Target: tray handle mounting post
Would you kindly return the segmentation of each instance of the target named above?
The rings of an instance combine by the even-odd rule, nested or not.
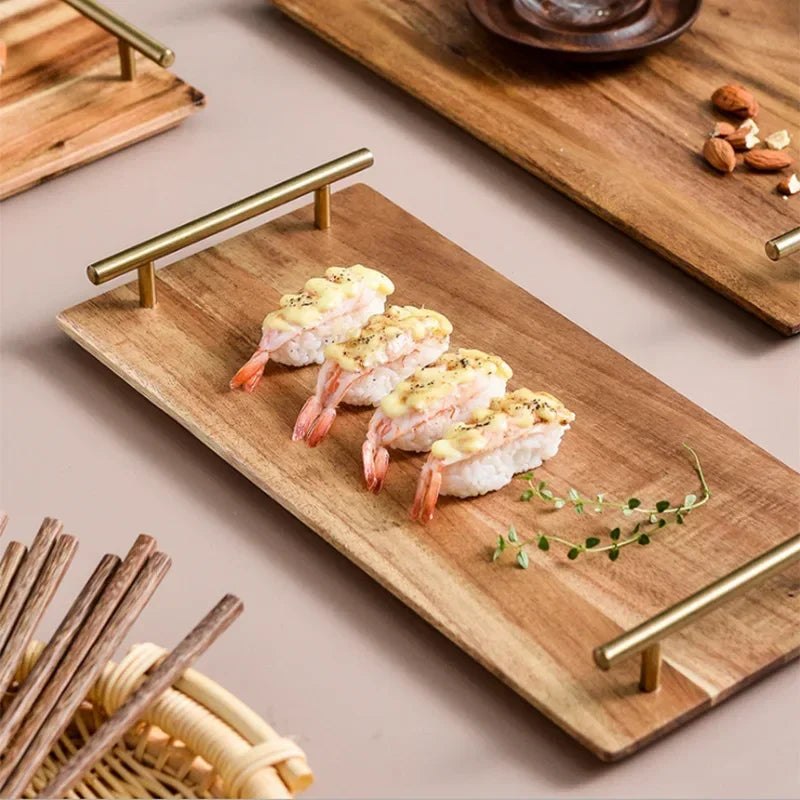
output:
[[[800,251],[800,227],[797,227],[769,240],[765,244],[765,251],[767,255],[771,260],[776,261],[795,252]]]
[[[120,64],[120,74],[123,81],[133,81],[136,76],[135,50],[160,66],[170,67],[176,58],[174,52],[153,37],[137,28],[117,14],[94,0],[65,0],[70,6],[117,38]]]
[[[735,596],[745,592],[793,563],[800,561],[800,533],[789,539],[623,634],[595,649],[594,658],[597,665],[604,670],[608,670],[616,664],[636,654],[641,654],[640,689],[645,692],[655,691],[659,686],[662,661],[661,652],[661,640],[703,616]]]
[[[314,220],[316,228],[324,230],[331,226],[331,183],[356,173],[372,165],[374,160],[372,153],[367,148],[362,148],[224,207],[95,263],[87,267],[87,275],[92,284],[99,285],[136,269],[137,274],[141,308],[155,308],[157,301],[155,260],[230,227],[310,193],[314,193]]]

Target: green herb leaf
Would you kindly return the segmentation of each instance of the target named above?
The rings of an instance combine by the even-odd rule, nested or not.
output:
[[[620,538],[621,532],[620,528],[617,527],[612,530],[611,531],[609,535],[612,541],[616,541]]]
[[[554,501],[554,508],[558,509],[562,509],[566,504],[565,500],[561,498],[556,498]]]
[[[651,514],[649,518],[649,523],[652,524],[656,524],[658,520],[658,518],[656,514]]]
[[[670,506],[670,502],[667,500],[662,500],[657,502],[655,507],[658,512],[662,513],[667,510]]]
[[[570,488],[568,491],[568,498],[573,502],[577,502],[580,498],[580,496],[576,489]]]
[[[582,502],[576,503],[574,509],[577,514],[583,514],[584,512],[584,506]]]
[[[634,510],[626,506],[622,510],[623,515],[627,517],[627,516],[631,516],[634,512]]]
[[[531,471],[529,471],[518,476],[518,478],[526,481],[530,481],[534,478],[534,473]]]
[[[681,525],[684,524],[684,515],[679,512],[677,513],[676,514],[676,520],[677,524]]]
[[[552,491],[548,489],[543,489],[540,491],[540,495],[544,498],[548,500],[553,500],[554,496]]]
[[[641,523],[637,523],[634,527],[632,532],[634,535],[638,533],[641,527]]]
[[[641,501],[636,498],[630,498],[627,503],[628,509],[635,509],[641,506]]]
[[[538,548],[543,551],[549,550],[550,546],[549,541],[545,535],[541,535],[538,540]]]
[[[527,569],[529,565],[529,559],[527,554],[524,550],[520,550],[517,554],[516,560],[519,567],[523,569]]]
[[[666,526],[667,522],[666,520],[662,518],[663,519],[659,519],[657,527],[660,529]]]
[[[641,534],[638,538],[638,544],[643,545],[648,545],[651,541],[648,535],[646,534]]]
[[[578,548],[574,547],[569,550],[569,551],[567,555],[570,560],[574,560],[577,559],[580,554],[580,550]]]
[[[537,488],[539,492],[540,490],[540,492],[545,489],[547,485],[546,481],[542,480],[538,483]]]
[[[616,561],[618,559],[620,552],[618,548],[614,548],[608,552],[609,559],[612,561]]]
[[[508,530],[507,534],[509,542],[516,543],[519,541],[517,532],[514,526],[512,524]]]
[[[501,547],[497,547],[494,551],[492,557],[492,561],[494,562],[498,560],[502,554],[503,551]]]
[[[696,494],[687,494],[683,502],[683,508],[689,509],[696,503],[697,499]]]
[[[596,537],[588,537],[585,541],[586,548],[591,548],[595,547],[600,544],[600,539]]]
[[[520,500],[524,502],[529,502],[533,498],[534,494],[533,489],[527,489],[522,492],[520,496]]]
[[[497,549],[501,552],[505,550],[506,546],[506,540],[503,535],[499,535],[497,539],[497,544],[496,542]]]

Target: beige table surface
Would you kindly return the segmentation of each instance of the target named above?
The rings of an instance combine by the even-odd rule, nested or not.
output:
[[[138,531],[154,533],[174,558],[174,568],[130,639],[172,644],[226,590],[242,595],[248,612],[199,664],[307,750],[319,781],[307,797],[664,797],[797,797],[800,790],[800,670],[793,664],[630,760],[614,766],[602,765],[174,423],[60,334],[54,323],[56,312],[97,292],[84,278],[85,264],[361,145],[373,148],[377,164],[363,176],[371,185],[797,469],[800,464],[800,337],[786,341],[379,79],[305,33],[259,0],[108,0],[110,4],[176,49],[179,74],[208,94],[208,107],[182,127],[2,203],[2,361],[2,459],[0,505],[13,514],[13,535],[30,536],[44,513],[58,516],[83,539],[77,561],[47,620],[51,626],[102,551],[124,549]],[[757,491],[758,476],[743,475],[743,491]]]

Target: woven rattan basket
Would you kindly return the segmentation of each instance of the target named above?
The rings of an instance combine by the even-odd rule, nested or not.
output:
[[[151,706],[146,716],[87,774],[68,796],[84,798],[215,797],[238,798],[290,798],[310,785],[313,777],[303,752],[295,742],[280,736],[248,707],[214,682],[192,669],[186,671],[180,680]],[[119,706],[166,651],[153,644],[136,644],[119,664],[110,661],[93,690],[35,776],[25,795],[30,798],[43,788],[69,756],[79,749],[103,720]],[[42,643],[30,644],[16,674],[17,683],[27,676],[43,649]]]

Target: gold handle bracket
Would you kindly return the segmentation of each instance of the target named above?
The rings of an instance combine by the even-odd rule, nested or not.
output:
[[[800,226],[774,238],[765,243],[765,251],[767,255],[771,260],[776,261],[795,252],[800,251]]]
[[[366,148],[362,148],[201,217],[95,263],[87,267],[87,275],[92,284],[99,285],[137,269],[141,307],[154,308],[157,302],[155,260],[230,227],[310,193],[314,192],[314,219],[316,228],[323,230],[331,226],[331,183],[354,174],[373,165],[373,154]]]
[[[641,654],[640,689],[645,692],[655,691],[659,687],[661,667],[661,640],[708,613],[733,597],[747,591],[791,564],[800,561],[800,533],[791,538],[683,600],[609,642],[595,649],[594,658],[597,665],[604,670],[608,670],[616,664],[636,654]]]
[[[175,60],[174,52],[151,36],[142,31],[109,9],[92,0],[65,0],[70,6],[117,38],[119,53],[121,78],[126,81],[134,80],[136,73],[135,50],[162,67],[169,67]]]

